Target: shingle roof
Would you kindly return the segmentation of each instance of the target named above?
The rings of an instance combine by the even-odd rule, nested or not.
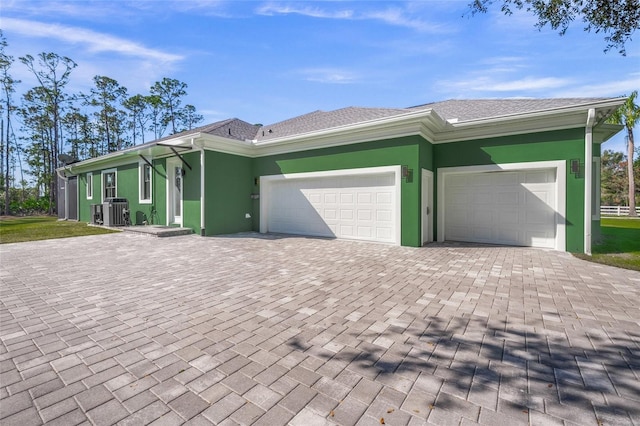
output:
[[[408,108],[409,110],[432,109],[441,117],[446,120],[457,119],[460,121],[464,121],[503,116],[523,113],[527,113],[584,104],[605,100],[608,98],[549,98],[547,99],[485,99],[463,100],[449,100],[421,105]]]
[[[195,133],[205,133],[217,136],[244,141],[247,140],[253,140],[260,127],[236,118],[231,118],[202,126],[167,136],[157,140],[153,143],[161,142],[165,140],[175,139],[185,135],[191,135]]]
[[[339,127],[421,110],[432,109],[442,118],[446,120],[457,119],[459,122],[547,110],[590,103],[604,100],[608,98],[550,98],[548,99],[491,99],[449,100],[431,103],[405,108],[375,108],[349,107],[331,111],[316,111],[266,126],[261,127],[254,138],[262,141]]]
[[[311,132],[364,122],[372,120],[410,112],[406,109],[372,108],[349,107],[331,111],[316,111],[273,124],[262,127],[255,138],[258,140],[266,140]]]

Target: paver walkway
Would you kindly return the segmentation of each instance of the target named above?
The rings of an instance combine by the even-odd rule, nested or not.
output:
[[[41,424],[167,424],[347,425],[474,425],[640,425],[640,273],[587,263],[563,253],[536,249],[439,244],[420,249],[320,239],[249,235],[213,238],[190,236],[156,239],[130,234],[113,234],[0,246],[0,424],[23,426]]]

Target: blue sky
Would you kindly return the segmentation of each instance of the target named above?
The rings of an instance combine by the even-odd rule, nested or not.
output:
[[[506,17],[497,10],[472,17],[466,1],[320,1],[292,2],[189,0],[109,1],[25,1],[1,0],[0,25],[9,44],[7,52],[15,57],[47,51],[70,57],[78,64],[71,77],[70,92],[88,92],[95,74],[109,76],[128,88],[129,94],[146,93],[150,85],[166,76],[189,84],[187,102],[193,104],[208,122],[234,117],[255,123],[272,123],[316,110],[330,110],[348,106],[385,107],[405,107],[446,99],[528,97],[618,97],[640,88],[640,46],[637,41],[628,42],[626,58],[614,50],[604,54],[604,35],[584,32],[582,22],[575,23],[562,38],[551,29],[536,30],[534,17],[522,12]],[[19,93],[35,85],[35,80],[18,61],[12,68],[13,77],[23,81]],[[605,149],[625,150],[623,132],[605,145]]]

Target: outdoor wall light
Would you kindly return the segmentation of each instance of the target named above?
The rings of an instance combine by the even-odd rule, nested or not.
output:
[[[413,169],[410,169],[408,166],[404,165],[401,168],[401,172],[402,178],[404,178],[407,183],[409,183],[413,181]]]
[[[580,160],[578,159],[571,159],[570,162],[570,167],[571,173],[575,175],[575,176],[577,179],[580,175]]]

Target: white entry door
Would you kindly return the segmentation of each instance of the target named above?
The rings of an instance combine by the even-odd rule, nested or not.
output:
[[[433,214],[432,210],[433,200],[433,172],[423,169],[421,179],[421,234],[422,232],[421,241],[422,245],[433,241]]]
[[[183,227],[183,175],[182,162],[178,159],[167,159],[167,213],[168,225],[175,224]]]

